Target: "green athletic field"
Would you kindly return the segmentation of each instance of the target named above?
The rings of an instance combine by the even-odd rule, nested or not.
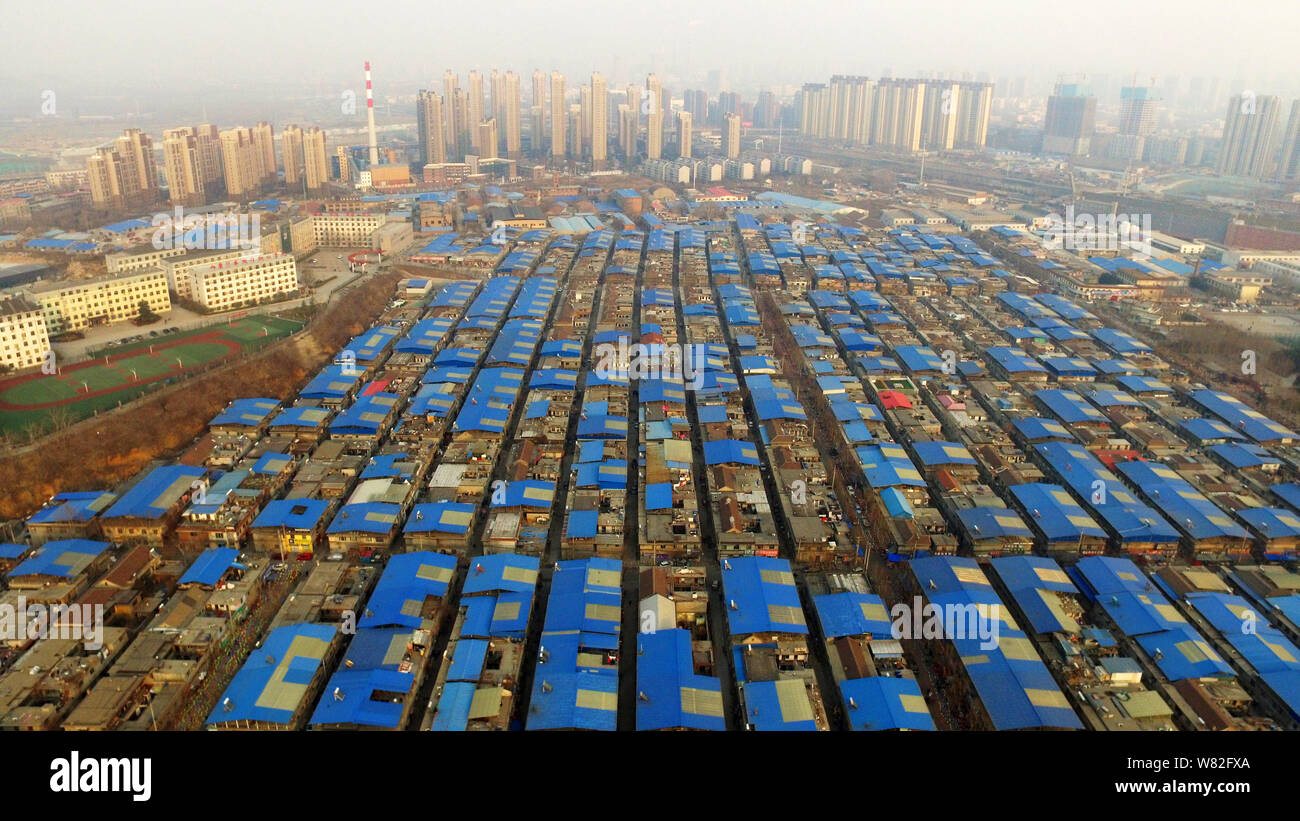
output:
[[[73,364],[56,375],[25,375],[0,381],[0,433],[21,433],[33,425],[50,427],[54,415],[76,421],[134,398],[186,370],[205,365],[239,351],[256,350],[299,329],[303,323],[274,317],[254,316],[181,333],[151,337],[129,345],[107,348],[96,352],[96,359]],[[144,326],[143,333],[166,326]]]

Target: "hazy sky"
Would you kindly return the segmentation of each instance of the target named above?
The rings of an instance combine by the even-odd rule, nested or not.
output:
[[[920,70],[987,72],[991,77],[1025,75],[1050,80],[1063,71],[1120,76],[1218,76],[1256,86],[1299,74],[1300,13],[1294,0],[1076,0],[1064,3],[1017,0],[855,2],[843,0],[657,0],[491,0],[485,3],[400,0],[269,0],[72,2],[68,0],[6,0],[0,40],[0,82],[9,89],[62,88],[77,94],[90,89],[175,93],[216,86],[302,87],[356,85],[362,60],[374,60],[376,88],[427,84],[446,69],[512,69],[527,75],[535,67],[560,70],[576,79],[595,68],[617,83],[650,68],[690,81],[712,69],[724,69],[732,89],[820,81],[835,71],[878,76],[888,66],[899,76]]]

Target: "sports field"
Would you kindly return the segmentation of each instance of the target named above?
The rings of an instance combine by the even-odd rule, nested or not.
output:
[[[133,398],[162,382],[199,367],[252,350],[289,335],[301,327],[300,322],[274,317],[253,316],[240,318],[231,322],[171,335],[165,335],[96,352],[95,358],[60,368],[57,374],[30,373],[0,381],[0,431],[7,433],[21,432],[33,425],[49,427],[54,413],[73,422]]]

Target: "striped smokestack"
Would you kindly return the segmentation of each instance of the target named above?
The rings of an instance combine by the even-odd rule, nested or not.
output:
[[[366,60],[365,67],[366,91],[368,124],[370,165],[373,167],[379,164],[374,114],[370,62]]]

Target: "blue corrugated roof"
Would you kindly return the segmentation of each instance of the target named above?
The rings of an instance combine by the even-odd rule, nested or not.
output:
[[[1232,429],[1240,431],[1258,442],[1270,442],[1295,439],[1297,434],[1242,402],[1229,394],[1211,390],[1197,390],[1189,394],[1190,400],[1226,422]]]
[[[476,509],[475,505],[465,503],[445,502],[418,504],[413,507],[404,527],[404,532],[411,533],[438,532],[461,534],[467,533]]]
[[[178,585],[195,584],[213,587],[219,582],[229,568],[235,564],[239,553],[237,548],[210,548],[202,553],[190,566],[179,580]]]
[[[327,534],[352,533],[367,533],[376,534],[395,533],[399,525],[402,512],[401,505],[395,503],[373,502],[361,502],[343,506],[333,518],[327,530]]]
[[[239,425],[256,426],[261,424],[267,420],[279,405],[279,400],[272,398],[246,398],[235,400],[209,422],[209,426],[224,425]]]
[[[72,578],[80,574],[85,567],[111,547],[108,542],[95,541],[83,539],[53,540],[44,544],[7,574],[9,578],[31,575],[45,575]]]
[[[759,464],[756,446],[746,441],[727,439],[706,441],[703,446],[705,461],[707,465],[728,464],[741,464],[755,466]]]
[[[1220,439],[1239,441],[1245,441],[1247,437],[1231,428],[1222,420],[1201,417],[1179,422],[1179,428],[1198,442],[1205,442]]]
[[[1167,466],[1146,461],[1131,461],[1118,464],[1116,468],[1154,505],[1177,527],[1194,539],[1215,538],[1248,539],[1246,531],[1192,485]]]
[[[695,674],[691,634],[681,628],[638,634],[636,730],[683,729],[725,730],[725,720],[722,710],[721,686],[719,678]]]
[[[382,627],[397,626],[417,629],[422,626],[420,611],[428,597],[445,597],[458,565],[456,557],[430,551],[419,551],[392,555],[367,604],[365,612],[359,622],[359,627]]]
[[[309,692],[308,686],[320,668],[324,655],[333,641],[338,627],[332,624],[296,624],[282,626],[270,631],[260,649],[252,653],[228,686],[206,721],[207,725],[238,721],[253,721],[287,724]],[[291,703],[282,697],[287,693],[282,685],[294,685],[300,689]],[[278,688],[272,697],[266,691],[271,686]]]
[[[723,584],[730,630],[733,637],[754,633],[777,632],[806,634],[807,627],[789,563],[783,559],[772,557],[749,556],[725,559],[723,563]]]
[[[1049,389],[1038,391],[1034,394],[1037,400],[1066,424],[1092,423],[1109,424],[1106,416],[1096,407],[1086,402],[1081,395],[1071,390]]]
[[[1010,556],[991,559],[991,566],[1029,621],[1035,633],[1044,634],[1057,632],[1068,633],[1080,633],[1080,626],[1057,603],[1052,593],[1077,594],[1078,590],[1058,564],[1050,558],[1037,556]]]
[[[309,530],[315,527],[331,504],[325,500],[304,498],[276,500],[269,502],[253,523],[253,528],[270,527],[281,527],[294,530]]]
[[[1075,443],[1048,442],[1034,445],[1035,449],[1080,498],[1125,542],[1131,541],[1161,543],[1178,542],[1178,532],[1154,509],[1138,501],[1127,488],[1088,451]]]
[[[160,518],[177,502],[192,490],[193,483],[201,479],[207,472],[202,468],[183,465],[171,465],[156,468],[118,499],[115,504],[104,512],[103,518],[128,517],[150,519]]]
[[[802,717],[812,712],[806,687],[803,681],[797,678],[772,681],[746,681],[742,685],[748,721],[757,731],[813,731],[817,729],[815,719]],[[792,705],[794,712],[789,718],[783,713],[783,705]]]
[[[865,635],[875,638],[889,638],[893,636],[890,617],[883,599],[875,595],[848,591],[814,596],[814,603],[824,636],[828,638]]]
[[[1105,539],[1106,533],[1066,490],[1059,485],[1042,483],[1026,483],[1010,486],[1010,490],[1027,513],[1026,521],[1044,534],[1048,542],[1077,542],[1085,536]]]
[[[857,731],[913,730],[934,730],[935,726],[916,679],[887,676],[873,676],[868,678],[848,679],[840,682],[839,686],[846,710],[845,714],[851,729]]]
[[[89,491],[87,492],[66,492],[58,494],[47,505],[27,520],[29,524],[48,524],[66,522],[88,522],[111,504],[115,498],[113,493],[105,491]]]
[[[1057,439],[1064,441],[1075,441],[1074,436],[1058,421],[1043,417],[1022,417],[1013,420],[1012,424],[1019,433],[1031,442],[1042,440]]]

